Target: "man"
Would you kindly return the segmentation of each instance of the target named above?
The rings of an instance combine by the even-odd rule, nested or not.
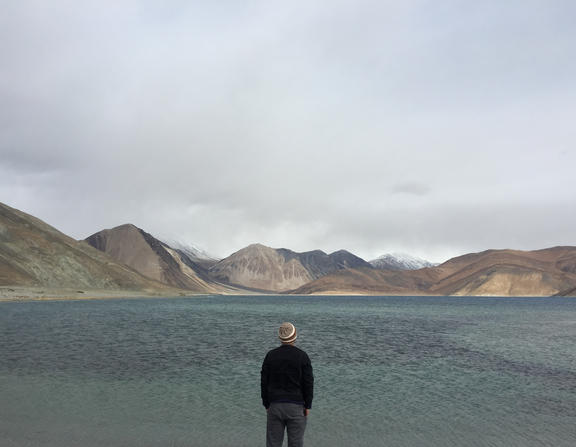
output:
[[[278,335],[281,341],[281,346],[268,352],[263,363],[261,373],[261,397],[267,412],[267,424],[266,447],[281,447],[284,436],[285,427],[288,435],[288,447],[302,447],[304,433],[313,398],[313,386],[314,380],[311,362],[307,354],[302,350],[294,346],[297,335],[296,328],[290,323],[283,323],[278,330]]]

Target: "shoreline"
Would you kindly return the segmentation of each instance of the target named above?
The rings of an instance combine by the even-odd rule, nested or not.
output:
[[[200,294],[192,292],[180,292],[179,294],[171,293],[164,293],[145,291],[119,291],[100,289],[60,288],[51,288],[12,286],[2,286],[0,289],[0,302],[29,301],[68,300],[101,299],[151,298],[174,297],[189,297],[209,295],[212,294]]]
[[[103,299],[151,298],[203,297],[204,296],[222,296],[285,295],[282,293],[259,293],[255,292],[237,293],[200,293],[184,290],[180,292],[128,291],[97,289],[65,288],[41,287],[9,286],[0,286],[0,302],[31,301],[72,300]],[[286,296],[369,296],[373,294],[363,294],[355,292],[335,291],[327,291],[325,292],[315,293],[302,295],[298,294],[286,294]]]
[[[442,296],[432,294],[428,295],[420,294],[365,294],[347,291],[333,291],[317,292],[308,294],[260,293],[254,292],[238,293],[201,293],[190,291],[173,292],[143,291],[128,291],[97,289],[35,287],[11,286],[0,286],[0,302],[37,301],[68,300],[118,299],[141,298],[172,298],[218,296],[283,296],[302,297],[325,296],[355,296],[359,297],[370,296]],[[546,298],[551,296],[533,295],[525,295],[525,297],[539,297]],[[492,297],[501,295],[477,295],[481,297]],[[512,294],[508,297],[518,297]],[[451,295],[455,297],[460,295]]]
[[[262,293],[253,292],[241,293],[201,293],[191,292],[167,293],[136,291],[113,291],[101,289],[93,289],[49,288],[12,286],[0,286],[0,302],[33,301],[70,300],[109,299],[148,298],[168,298],[191,297],[220,296],[282,296],[301,297],[324,296],[355,296],[359,297],[368,296],[414,296],[414,294],[396,294],[392,295],[370,294],[364,294],[355,292],[337,291],[330,291],[308,294],[286,294],[278,292]]]

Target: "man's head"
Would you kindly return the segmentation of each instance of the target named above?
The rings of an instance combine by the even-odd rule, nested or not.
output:
[[[297,332],[295,326],[290,323],[282,323],[278,331],[278,335],[283,345],[284,344],[293,344],[297,337]]]

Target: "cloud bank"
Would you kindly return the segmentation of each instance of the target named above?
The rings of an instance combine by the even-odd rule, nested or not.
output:
[[[298,1],[130,1],[45,2],[25,1],[0,4],[0,200],[44,220],[79,240],[99,230],[130,222],[157,236],[184,239],[222,257],[255,242],[302,251],[318,248],[328,252],[344,248],[368,260],[389,252],[404,252],[436,262],[455,255],[492,248],[538,249],[556,245],[576,245],[576,190],[571,183],[576,161],[576,30],[576,5],[567,1],[464,2]]]

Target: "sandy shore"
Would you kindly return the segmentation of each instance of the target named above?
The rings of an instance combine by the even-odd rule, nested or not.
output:
[[[190,292],[188,293],[184,292],[177,294],[164,294],[151,292],[131,291],[116,291],[97,289],[68,289],[40,288],[12,286],[2,286],[0,289],[0,301],[18,301],[41,300],[56,300],[79,299],[103,299],[126,298],[149,297],[199,296],[200,295]]]

